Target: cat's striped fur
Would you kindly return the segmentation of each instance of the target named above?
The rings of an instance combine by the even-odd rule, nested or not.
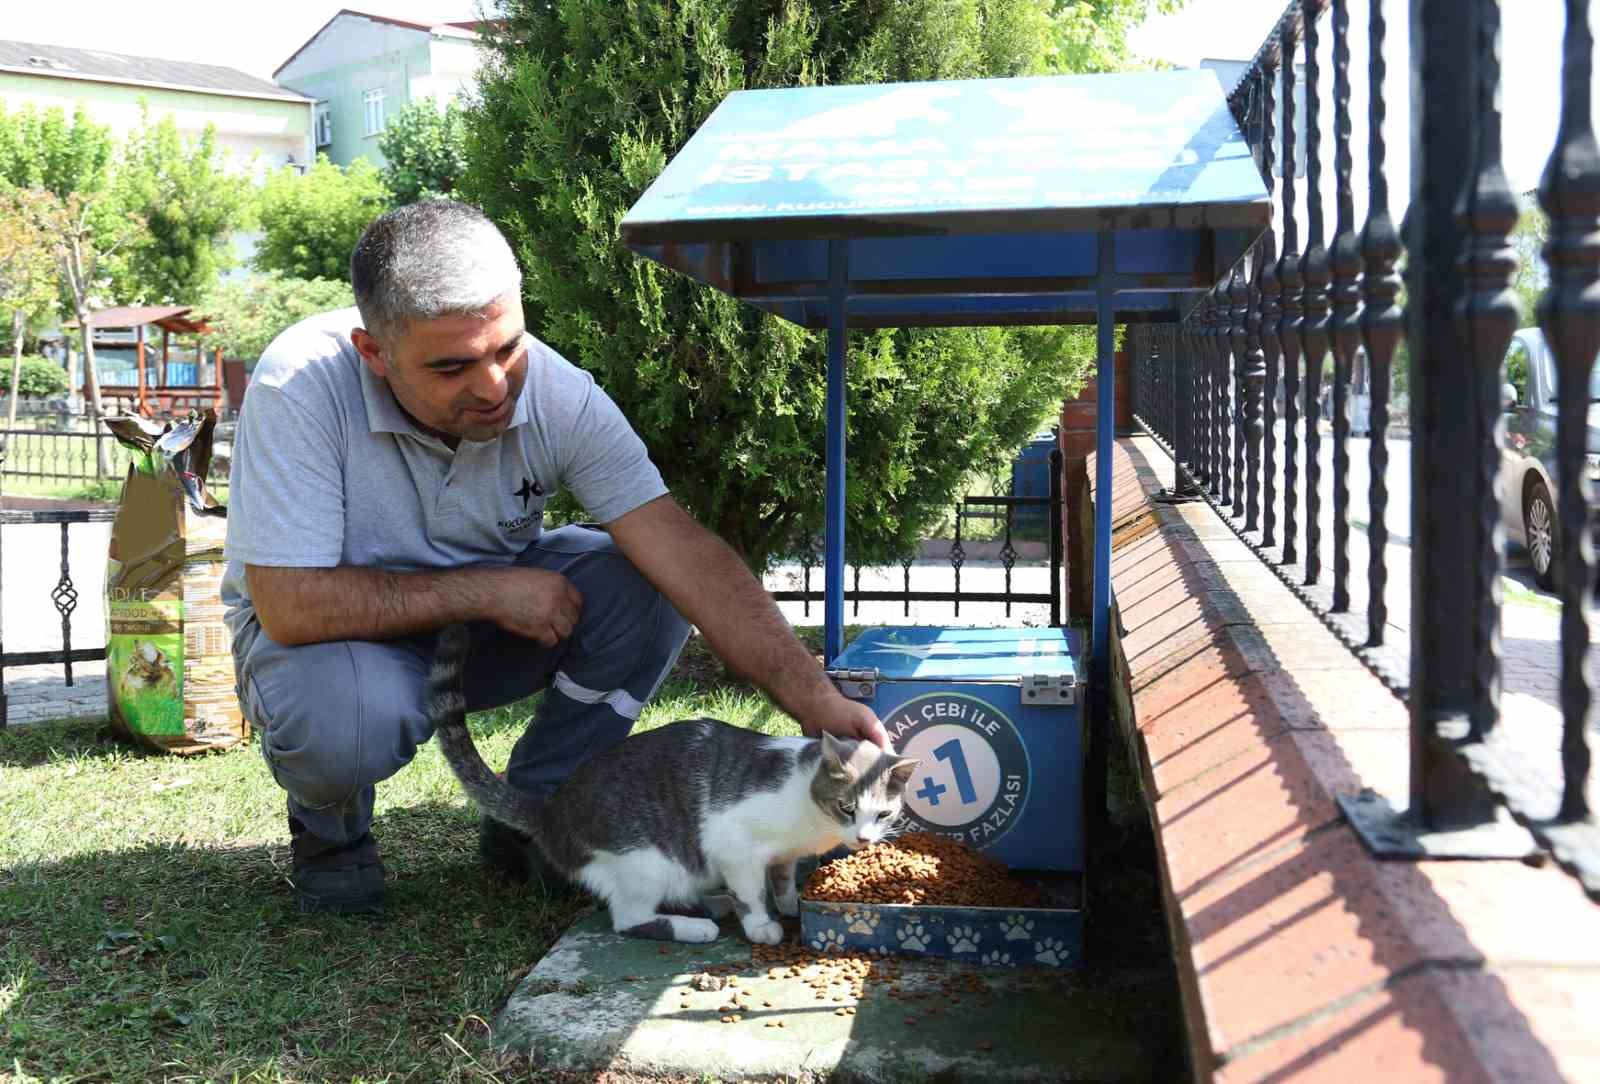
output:
[[[766,887],[770,873],[778,913],[792,915],[799,909],[793,869],[798,858],[873,843],[889,833],[901,813],[903,788],[917,761],[898,758],[868,743],[832,739],[774,738],[712,719],[683,720],[632,737],[587,759],[547,800],[535,800],[515,790],[486,766],[467,729],[461,681],[470,642],[464,625],[441,632],[429,680],[429,714],[445,758],[470,797],[486,815],[529,835],[553,867],[592,891],[609,906],[615,930],[630,935],[682,941],[710,941],[718,935],[714,921],[666,913],[665,908],[695,907],[705,892],[724,884],[733,896],[744,932],[754,942],[777,943],[783,930],[767,910]]]

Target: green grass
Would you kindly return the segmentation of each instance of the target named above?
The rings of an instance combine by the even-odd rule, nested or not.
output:
[[[1529,588],[1507,576],[1502,576],[1503,604],[1527,606],[1556,613],[1561,612],[1561,603],[1559,598]]]
[[[3,491],[6,496],[21,496],[80,501],[115,502],[120,497],[121,481],[101,480],[94,481],[72,482],[6,477],[4,481]]]
[[[560,1079],[493,1053],[486,1025],[523,973],[583,908],[486,875],[475,856],[475,818],[434,746],[425,745],[411,765],[379,787],[374,828],[389,867],[387,914],[379,920],[297,915],[292,906],[283,797],[254,747],[190,759],[142,754],[81,723],[40,724],[0,732],[0,1012],[0,1080],[495,1081]],[[645,729],[690,715],[712,715],[771,733],[797,733],[794,724],[763,697],[731,679],[696,642],[640,720]],[[532,700],[472,717],[473,731],[490,764],[502,764],[537,701]]]
[[[61,722],[0,732],[0,1082],[66,1081],[395,1082],[575,1081],[593,1078],[552,1072],[494,1052],[488,1024],[526,970],[585,907],[486,875],[475,855],[476,818],[432,743],[379,790],[374,827],[388,867],[387,914],[380,920],[301,915],[292,910],[284,800],[254,746],[192,759],[143,754],[113,740],[93,722]],[[1162,924],[1153,842],[1135,780],[1115,748],[1110,771],[1111,813],[1090,884],[1096,943],[1110,958],[1130,967],[1171,966]],[[736,679],[695,639],[639,722],[645,730],[682,717],[709,715],[770,733],[797,734],[793,721]],[[471,717],[472,731],[490,764],[504,764],[537,699]],[[1150,1039],[1177,1051],[1181,1035],[1174,977],[1170,1029]],[[821,630],[804,627],[800,636],[818,651]],[[613,1072],[604,1081],[629,1084],[636,1078]]]

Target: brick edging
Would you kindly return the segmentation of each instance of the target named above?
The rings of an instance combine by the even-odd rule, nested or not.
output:
[[[1370,786],[1405,802],[1407,712],[1206,505],[1166,506],[1150,500],[1161,487],[1153,441],[1119,439],[1113,466],[1114,709],[1118,727],[1134,752],[1157,846],[1196,1079],[1558,1080],[1600,1071],[1600,1045],[1587,1038],[1600,1007],[1600,910],[1560,871],[1514,863],[1377,863],[1340,818],[1334,795]],[[1531,908],[1563,932],[1558,936],[1519,919]],[[1068,525],[1093,522],[1081,493]]]

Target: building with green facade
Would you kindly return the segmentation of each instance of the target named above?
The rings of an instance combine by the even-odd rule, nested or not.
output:
[[[81,104],[94,122],[108,126],[119,143],[140,126],[146,105],[152,122],[172,117],[182,137],[197,138],[209,124],[215,128],[218,146],[228,154],[228,169],[261,178],[266,172],[286,165],[303,169],[313,161],[313,99],[270,81],[222,66],[128,55],[62,46],[0,40],[0,105],[8,111],[61,109],[70,114]]]
[[[343,167],[361,156],[380,168],[385,162],[377,141],[388,119],[411,101],[429,98],[442,105],[456,99],[475,79],[480,62],[479,36],[472,28],[476,23],[422,23],[342,9],[273,73],[277,82],[315,101],[315,149]]]

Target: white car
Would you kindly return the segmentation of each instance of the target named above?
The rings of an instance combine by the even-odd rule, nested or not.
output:
[[[1555,358],[1539,327],[1516,330],[1507,350],[1504,371],[1507,382],[1502,390],[1506,427],[1501,470],[1502,516],[1508,539],[1524,546],[1529,554],[1536,582],[1549,591],[1557,587],[1560,552],[1555,454],[1557,366]],[[1600,478],[1600,370],[1591,370],[1590,379],[1586,465],[1590,479]]]

